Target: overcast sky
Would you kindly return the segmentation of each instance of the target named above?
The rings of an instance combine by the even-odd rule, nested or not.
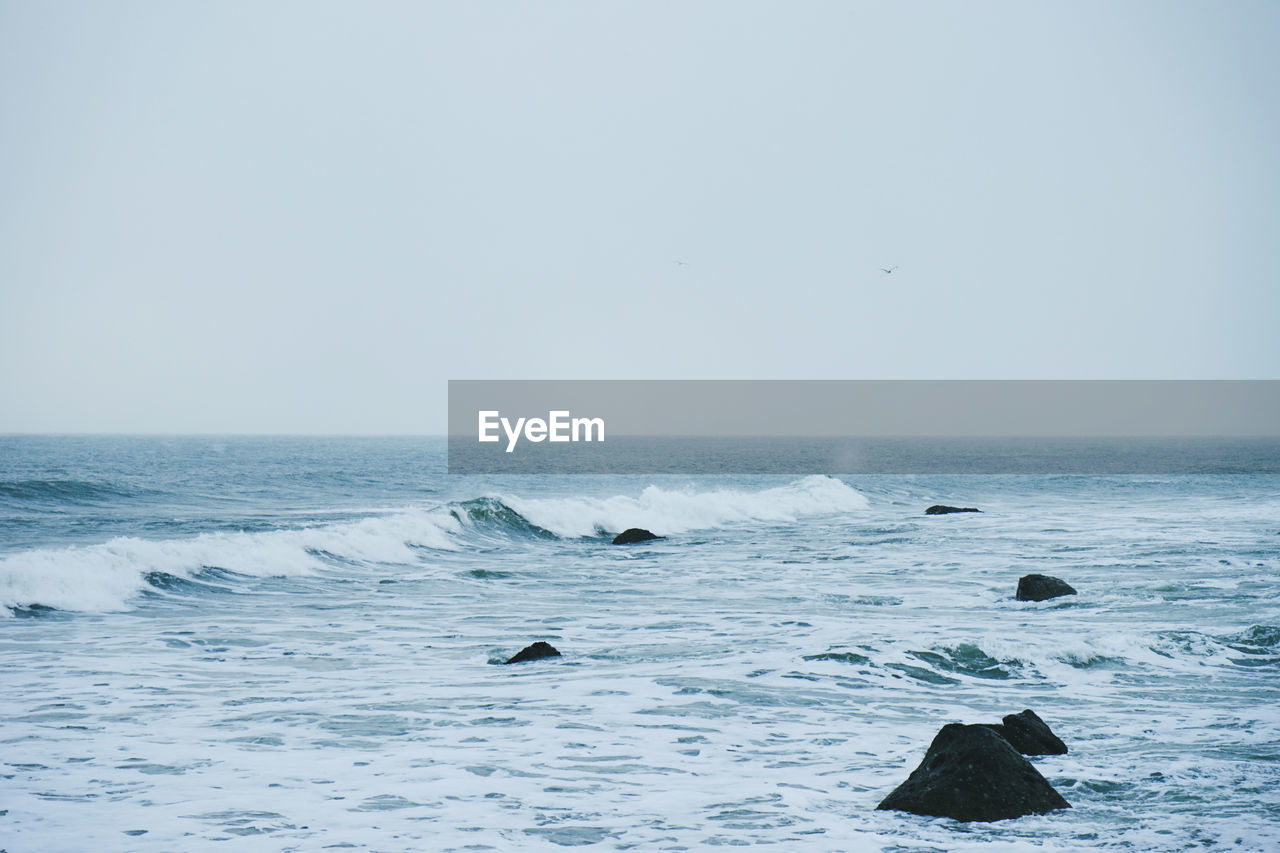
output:
[[[0,2],[0,431],[444,433],[447,379],[548,378],[1280,378],[1280,109],[1280,4],[1272,2],[599,2]]]

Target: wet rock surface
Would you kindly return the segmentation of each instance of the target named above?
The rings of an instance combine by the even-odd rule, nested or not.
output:
[[[1067,595],[1076,595],[1077,591],[1062,579],[1040,574],[1028,574],[1019,579],[1016,594],[1016,599],[1022,601],[1040,601]]]
[[[628,528],[618,535],[612,540],[612,544],[617,545],[629,544],[665,538],[657,535],[645,529],[637,528]]]
[[[1049,812],[1071,806],[1025,758],[1003,737],[985,725],[948,724],[941,729],[931,744],[922,762],[907,779],[876,807],[881,810],[896,810],[922,815],[947,817],[960,821],[996,821]]]
[[[929,515],[937,515],[957,513],[980,513],[982,510],[971,507],[957,507],[945,505],[934,505],[927,508],[924,514]]]
[[[988,727],[1003,737],[1023,755],[1052,755],[1067,754],[1068,749],[1064,742],[1054,734],[1047,724],[1031,710],[1027,709],[1018,714],[1012,714],[1004,716],[1001,724],[993,724]]]
[[[538,641],[523,649],[504,663],[511,664],[553,657],[561,656],[560,652],[548,643],[542,641]]]

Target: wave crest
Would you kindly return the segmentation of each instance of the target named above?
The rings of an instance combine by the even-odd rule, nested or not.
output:
[[[0,497],[15,501],[20,505],[26,503],[41,505],[49,503],[60,504],[90,504],[125,497],[134,497],[138,491],[120,485],[68,479],[29,479],[0,481]]]
[[[840,481],[816,475],[784,486],[753,492],[719,490],[706,492],[670,491],[650,486],[637,497],[538,499],[484,497],[427,508],[410,508],[361,520],[322,526],[254,532],[206,533],[190,539],[162,540],[120,537],[98,545],[30,550],[0,558],[0,607],[12,612],[37,605],[60,610],[100,612],[129,609],[130,601],[144,591],[176,591],[199,588],[183,582],[216,570],[252,577],[287,577],[375,564],[421,566],[424,551],[456,551],[504,540],[540,540],[597,535],[639,525],[666,535],[748,521],[787,523],[800,517],[864,509],[867,499]]]
[[[619,532],[630,527],[642,527],[660,535],[670,535],[745,522],[790,523],[802,517],[865,510],[869,504],[865,497],[838,479],[821,475],[813,475],[785,485],[754,492],[724,489],[711,491],[669,490],[650,485],[637,497],[534,499],[504,497],[503,501],[532,523],[561,537],[582,537]]]

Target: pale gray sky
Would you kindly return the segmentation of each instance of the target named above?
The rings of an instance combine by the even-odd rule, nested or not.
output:
[[[1280,109],[1280,5],[1273,2],[597,2],[0,2],[0,431],[444,433],[447,378],[1280,378]]]

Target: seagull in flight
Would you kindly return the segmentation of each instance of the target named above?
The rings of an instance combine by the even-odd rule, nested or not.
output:
[[[890,268],[880,268],[884,273],[889,274],[893,273],[893,271],[897,269],[899,265],[895,265],[894,267]]]
[[[674,260],[673,263],[678,266],[686,267],[690,265],[687,262],[679,260]]]

